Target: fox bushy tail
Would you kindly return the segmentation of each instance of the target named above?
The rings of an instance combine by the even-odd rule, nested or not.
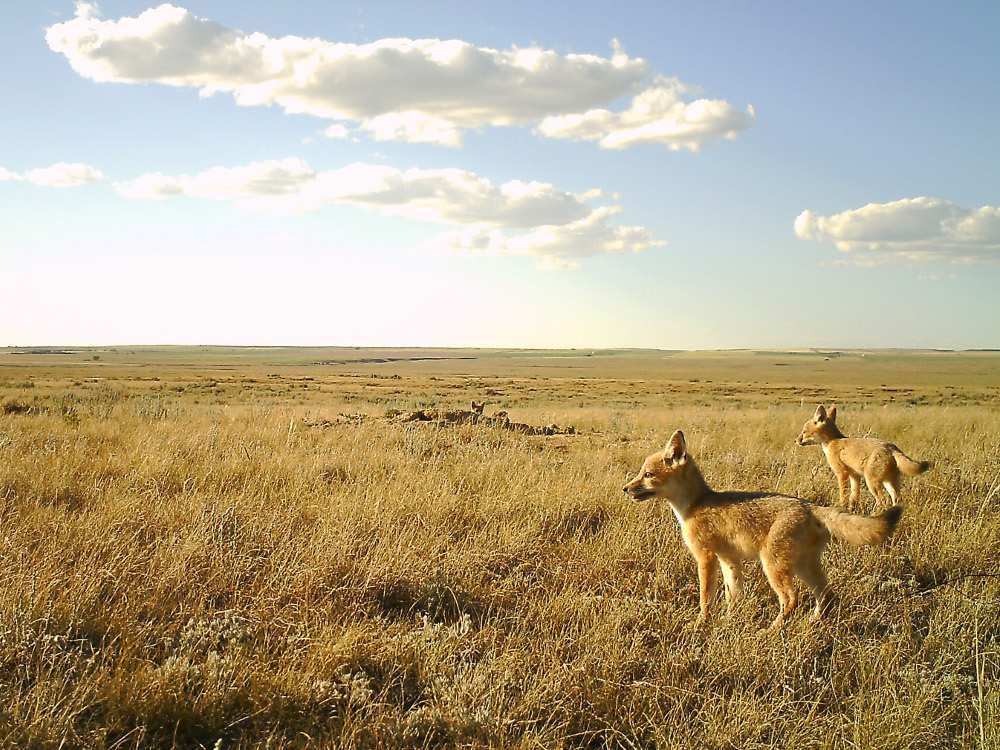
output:
[[[921,474],[930,469],[934,465],[929,461],[917,461],[909,457],[905,454],[895,445],[889,445],[897,466],[900,472],[907,476],[915,476]]]
[[[829,530],[834,537],[841,541],[854,546],[873,545],[884,542],[892,533],[898,524],[904,508],[898,504],[877,516],[867,516],[851,514],[827,506],[813,506],[812,512]]]

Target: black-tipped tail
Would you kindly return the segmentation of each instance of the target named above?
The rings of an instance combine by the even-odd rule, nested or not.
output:
[[[881,515],[887,526],[886,536],[891,535],[895,530],[903,514],[903,505],[895,505],[890,508]]]

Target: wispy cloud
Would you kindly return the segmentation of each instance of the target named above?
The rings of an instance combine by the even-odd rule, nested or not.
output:
[[[644,59],[628,56],[615,41],[611,55],[565,54],[539,47],[494,49],[459,40],[388,38],[361,45],[292,35],[278,38],[231,29],[168,3],[131,17],[103,20],[92,3],[78,3],[74,18],[48,27],[46,38],[50,49],[64,55],[79,75],[98,82],[153,83],[198,89],[203,95],[226,91],[242,106],[279,106],[288,113],[307,114],[335,121],[326,132],[330,137],[345,138],[353,129],[377,140],[395,140],[459,146],[465,131],[488,126],[538,126],[537,132],[547,137],[597,141],[605,148],[622,148],[646,142],[697,151],[709,138],[732,137],[753,122],[753,109],[740,110],[724,100],[686,99],[693,90],[676,80],[655,76]],[[627,109],[618,113],[605,108],[617,99],[634,96]]]
[[[617,225],[612,220],[621,210],[618,205],[592,206],[589,202],[603,196],[599,189],[577,194],[561,191],[546,182],[511,181],[499,185],[474,173],[459,169],[399,169],[383,165],[355,163],[336,170],[316,171],[300,159],[286,159],[229,167],[215,167],[193,175],[146,174],[115,186],[120,194],[131,199],[160,200],[177,196],[236,201],[276,211],[292,212],[315,211],[329,205],[355,205],[387,215],[458,227],[428,244],[433,247],[464,252],[538,256],[549,266],[572,266],[581,258],[600,254],[638,252],[665,244],[644,227]]]
[[[71,188],[103,180],[104,176],[100,171],[89,165],[81,163],[67,163],[61,162],[42,168],[30,169],[22,174],[0,167],[0,182],[9,181],[26,181],[39,186],[59,188]]]

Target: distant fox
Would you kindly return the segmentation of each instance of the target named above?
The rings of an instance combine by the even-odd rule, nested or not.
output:
[[[709,618],[711,604],[718,590],[720,565],[727,599],[731,601],[742,594],[743,561],[758,557],[768,581],[779,598],[780,612],[771,625],[772,629],[781,626],[797,604],[797,594],[793,582],[797,576],[811,589],[816,598],[815,619],[821,617],[834,599],[821,565],[821,555],[831,536],[852,545],[873,545],[885,541],[894,530],[902,514],[902,507],[896,505],[877,517],[853,515],[828,507],[814,505],[798,498],[765,492],[716,492],[710,488],[687,450],[683,433],[678,430],[669,439],[664,449],[648,456],[637,476],[622,489],[636,502],[662,496],[668,501],[680,524],[684,541],[697,563],[700,587],[700,622]]]
[[[828,412],[823,405],[819,405],[812,419],[806,421],[797,441],[800,446],[820,444],[828,462],[838,480],[840,503],[845,506],[845,496],[850,485],[847,507],[853,509],[857,507],[860,499],[860,481],[862,476],[869,491],[878,502],[884,501],[886,491],[894,504],[900,499],[900,474],[916,476],[933,467],[930,461],[915,461],[902,452],[896,445],[875,439],[845,437],[836,424],[837,408],[832,404]]]

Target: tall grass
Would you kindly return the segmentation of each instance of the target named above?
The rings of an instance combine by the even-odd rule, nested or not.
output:
[[[706,628],[696,627],[696,574],[667,506],[625,502],[622,481],[675,427],[682,427],[710,482],[718,488],[775,489],[830,504],[837,487],[818,450],[796,448],[792,442],[811,407],[671,406],[644,392],[632,408],[560,405],[557,387],[537,406],[523,389],[520,420],[577,424],[583,435],[539,438],[473,426],[443,430],[381,421],[311,430],[299,418],[308,411],[335,416],[337,409],[316,390],[264,405],[236,396],[221,405],[169,390],[134,395],[111,389],[83,398],[78,388],[52,387],[29,412],[0,415],[0,740],[10,747],[432,747],[983,748],[1000,746],[1000,579],[967,574],[1000,574],[1000,414],[982,407],[875,406],[843,412],[846,431],[888,436],[914,457],[935,460],[935,471],[904,483],[905,514],[897,535],[885,548],[830,548],[826,563],[842,604],[827,622],[813,627],[802,610],[781,633],[759,633],[778,607],[758,569],[748,569],[750,597]]]

